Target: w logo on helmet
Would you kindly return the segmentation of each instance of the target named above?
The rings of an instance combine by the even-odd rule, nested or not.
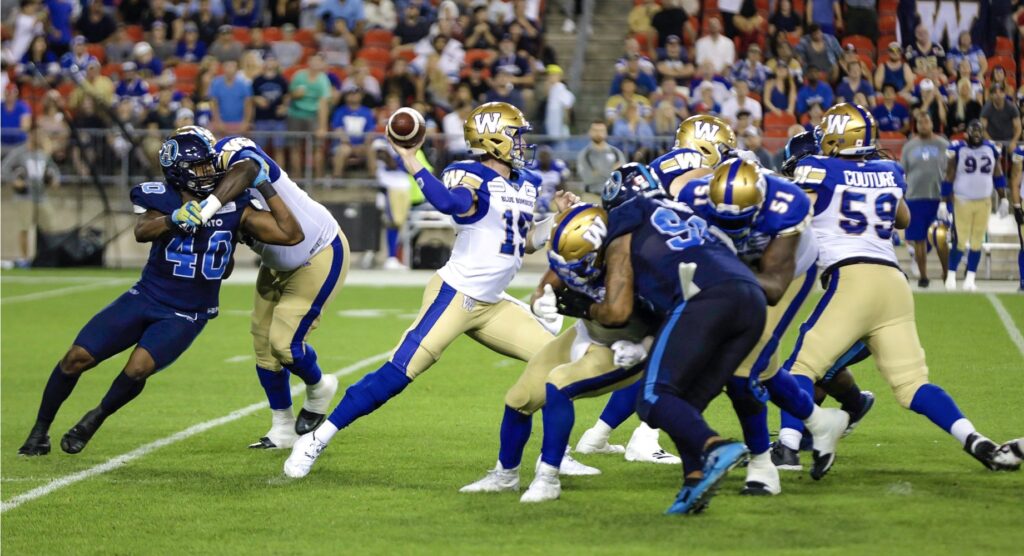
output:
[[[499,125],[501,117],[501,114],[497,112],[488,112],[484,113],[475,114],[474,118],[477,134],[497,133],[499,130]]]
[[[159,153],[159,160],[162,167],[169,167],[173,165],[178,155],[179,150],[179,146],[176,140],[172,139],[164,142]]]
[[[709,141],[714,141],[722,128],[718,125],[713,123],[702,121],[697,121],[695,124],[694,133],[696,138]]]
[[[841,134],[845,133],[848,126],[852,119],[851,115],[841,114],[834,114],[827,117],[825,134]]]

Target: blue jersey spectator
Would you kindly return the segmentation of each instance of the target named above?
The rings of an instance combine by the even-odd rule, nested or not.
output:
[[[863,75],[863,69],[859,62],[850,65],[848,71],[848,76],[844,78],[837,86],[835,92],[836,102],[852,102],[856,93],[863,93],[870,104],[874,103],[875,90],[871,83]]]
[[[206,44],[199,39],[198,28],[193,22],[187,22],[184,27],[184,37],[179,41],[176,50],[175,55],[181,62],[197,63],[206,55]]]
[[[335,110],[331,118],[331,129],[342,131],[351,145],[363,145],[366,141],[366,134],[373,131],[376,126],[376,120],[372,110],[362,105],[362,92],[358,90],[351,90],[345,94],[345,102]]]
[[[224,0],[225,17],[225,22],[233,26],[250,28],[260,26],[263,12],[262,7],[262,0]]]
[[[318,14],[322,17],[324,15],[329,15],[332,19],[339,18],[344,19],[349,30],[355,32],[358,25],[366,20],[363,3],[363,0],[324,0],[321,4]]]
[[[238,124],[247,123],[247,108],[250,104],[252,93],[251,83],[238,75],[237,62],[227,61],[223,63],[224,75],[214,78],[211,84],[209,93],[211,98],[215,102],[216,112],[219,116],[220,121],[225,124]]]
[[[56,46],[61,51],[66,51],[71,43],[72,37],[72,16],[76,2],[75,0],[44,0],[49,14],[49,23],[59,35],[49,35],[48,40],[51,46]]]
[[[946,57],[947,69],[952,75],[958,68],[961,60],[966,60],[970,63],[971,71],[971,76],[976,76],[984,72],[987,68],[987,60],[984,51],[976,45],[972,44],[970,33],[965,31],[960,34],[958,44],[949,50]]]
[[[802,115],[807,112],[810,104],[816,104],[826,107],[830,107],[833,103],[834,94],[831,88],[826,81],[820,79],[820,73],[812,70],[808,72],[808,79],[806,84],[799,89],[797,96],[796,108],[798,116]]]
[[[18,98],[19,91],[15,86],[9,85],[5,91],[4,101],[0,107],[0,143],[6,148],[17,146],[25,142],[27,138],[26,132],[31,118],[31,107],[25,102]]]
[[[872,113],[878,126],[878,131],[888,131],[905,133],[909,131],[910,121],[910,114],[907,108],[902,104],[896,102],[897,96],[895,88],[892,84],[887,84],[883,86],[883,103],[873,108]]]

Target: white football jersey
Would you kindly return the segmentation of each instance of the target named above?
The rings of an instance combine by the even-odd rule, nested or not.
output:
[[[995,144],[985,139],[979,147],[971,147],[965,141],[958,140],[952,142],[947,149],[947,157],[957,161],[956,171],[953,186],[954,195],[958,198],[969,200],[987,199],[991,197],[994,187],[993,177],[996,167],[1000,160],[1000,154]]]
[[[464,187],[474,191],[477,197],[477,211],[468,217],[454,216],[457,234],[450,259],[438,272],[443,280],[464,295],[486,303],[496,303],[521,266],[526,246],[526,236],[531,225],[541,180],[536,174],[528,170],[518,170],[510,181],[477,161],[461,161],[448,165],[441,177],[447,188]]]
[[[892,239],[897,208],[905,193],[906,185],[903,171],[897,162],[886,160],[849,160],[814,155],[800,162],[795,171],[794,182],[817,194],[812,225],[818,245],[819,255],[818,264],[824,270],[838,263],[855,259],[880,262],[898,266]]]
[[[221,156],[220,163],[222,168],[226,169],[247,158],[259,163],[278,194],[291,211],[305,233],[303,241],[293,246],[271,245],[255,241],[251,245],[252,249],[261,256],[262,264],[274,270],[285,272],[297,269],[330,245],[340,230],[337,222],[328,210],[299,187],[275,161],[250,139],[242,137],[228,137],[219,141],[216,147]],[[265,201],[256,189],[251,189],[252,195],[265,205]]]

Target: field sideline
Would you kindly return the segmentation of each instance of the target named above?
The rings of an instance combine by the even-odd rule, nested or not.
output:
[[[109,420],[82,454],[72,457],[58,450],[59,436],[99,400],[127,355],[89,372],[62,409],[51,432],[55,452],[40,459],[15,455],[34,419],[45,377],[87,319],[132,284],[136,271],[8,272],[0,273],[0,466],[2,549],[9,554],[210,553],[400,553],[633,554],[660,550],[696,553],[840,554],[856,552],[955,554],[1011,552],[1024,545],[1024,475],[988,473],[935,426],[897,405],[869,360],[853,368],[860,384],[876,393],[879,403],[854,435],[842,441],[835,469],[819,484],[804,474],[783,473],[783,495],[770,499],[739,497],[743,471],[732,474],[706,515],[683,519],[661,516],[679,486],[679,468],[628,463],[615,456],[579,457],[604,471],[603,476],[565,479],[562,500],[539,506],[522,506],[514,495],[460,495],[457,488],[480,477],[495,462],[503,393],[523,368],[465,339],[459,340],[432,370],[379,412],[342,432],[307,479],[293,483],[280,474],[285,452],[249,451],[244,447],[264,433],[270,419],[253,368],[248,322],[253,286],[229,281],[222,292],[222,313],[175,365],[150,381],[141,397]],[[999,441],[1024,435],[1024,357],[1005,323],[1024,330],[1024,295],[917,294],[917,315],[933,381],[946,387],[981,431]],[[341,371],[343,387],[373,369],[415,315],[422,292],[418,286],[378,288],[349,285],[342,292],[313,339],[325,371]],[[122,465],[12,507],[7,503],[35,489],[213,420],[217,423],[145,452]],[[725,434],[740,434],[729,403],[720,398],[709,410],[709,421]],[[574,440],[599,414],[604,399],[579,401]],[[542,427],[538,417],[523,466],[523,488],[532,477]],[[627,441],[635,420],[612,436],[618,444]],[[787,355],[796,334],[790,333],[781,351]]]

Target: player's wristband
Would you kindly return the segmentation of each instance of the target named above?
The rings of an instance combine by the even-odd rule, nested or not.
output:
[[[218,212],[223,207],[222,202],[214,195],[212,194],[202,201],[201,218],[204,224]]]
[[[549,216],[548,218],[535,222],[531,239],[532,246],[536,251],[544,248],[550,238],[551,232],[553,228],[554,216]]]
[[[269,180],[264,180],[257,184],[256,188],[264,198],[267,202],[278,194],[273,186]]]
[[[993,178],[993,184],[996,189],[1004,189],[1007,185],[1007,181],[1005,175],[1004,175]]]
[[[953,186],[952,182],[946,181],[942,181],[940,187],[940,193],[942,197],[947,197],[953,193]]]

